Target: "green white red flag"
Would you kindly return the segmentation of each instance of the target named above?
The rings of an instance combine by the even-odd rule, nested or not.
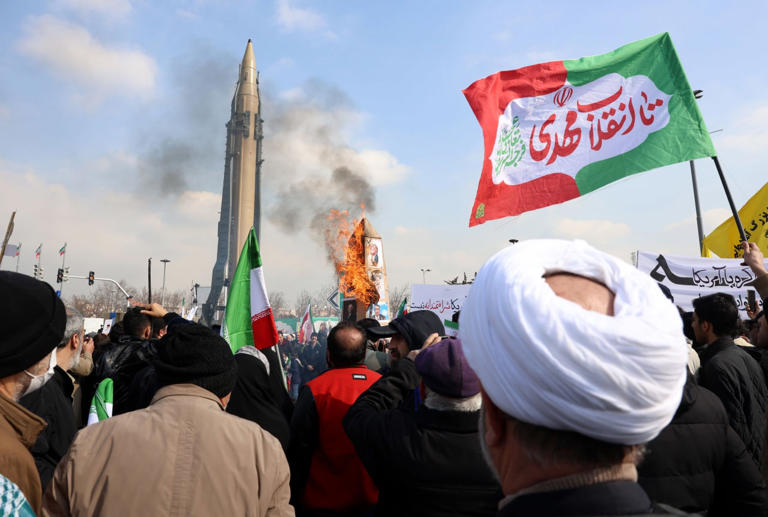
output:
[[[252,345],[259,349],[271,347],[278,343],[278,334],[272,310],[269,303],[263,275],[262,263],[255,231],[251,228],[238,261],[230,286],[222,327],[221,334],[229,343],[233,352],[244,346]]]
[[[555,61],[494,74],[471,84],[464,93],[482,128],[484,139],[484,158],[481,176],[469,226],[563,202],[590,192],[626,176],[671,164],[716,154],[692,91],[668,33],[663,33],[622,47],[610,53],[576,60]]]
[[[311,311],[311,304],[308,304],[307,308],[301,322],[299,330],[299,337],[298,342],[302,344],[307,343],[310,341],[311,334],[314,332],[314,326]]]
[[[59,255],[62,256],[66,253],[66,248],[67,244],[65,242],[64,244],[59,250]]]

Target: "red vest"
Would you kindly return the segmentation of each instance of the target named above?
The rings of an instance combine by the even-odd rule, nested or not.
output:
[[[307,508],[312,509],[347,510],[368,507],[376,504],[378,497],[378,490],[362,464],[351,442],[343,429],[342,420],[349,408],[359,396],[381,377],[378,373],[368,369],[364,364],[352,367],[331,369],[307,383],[313,394],[318,415],[318,447],[313,454],[308,480],[304,495],[304,503]]]

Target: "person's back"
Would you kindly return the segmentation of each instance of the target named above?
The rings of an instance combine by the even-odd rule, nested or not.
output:
[[[252,513],[259,515],[288,515],[288,467],[278,440],[254,423],[226,413],[215,395],[200,387],[188,384],[178,384],[161,388],[149,408],[117,416],[81,431],[63,461],[45,498],[44,506],[69,508],[69,515],[247,515]],[[80,490],[78,485],[100,488],[92,491]],[[272,497],[259,497],[261,493]]]
[[[352,323],[343,323],[331,330],[328,340],[328,355],[331,368],[305,385],[300,392],[291,423],[291,441],[288,454],[291,464],[291,478],[292,498],[301,513],[306,512],[341,513],[350,511],[363,513],[376,502],[378,491],[361,463],[353,446],[342,427],[342,420],[358,396],[380,378],[379,374],[369,370],[362,364],[365,352],[365,338],[363,329]]]
[[[278,440],[250,421],[228,414],[224,410],[236,381],[236,365],[228,344],[211,330],[196,324],[186,324],[171,330],[162,340],[153,363],[160,388],[149,407],[111,418],[82,430],[57,468],[44,500],[44,508],[50,515],[248,515],[294,515],[289,503],[289,468]],[[154,303],[148,312],[155,315],[163,309]]]
[[[664,503],[688,512],[703,512],[710,516],[724,515],[763,515],[768,503],[768,495],[759,471],[741,440],[729,425],[727,414],[718,397],[709,391],[697,385],[693,377],[689,376],[680,406],[671,423],[653,440],[648,444],[644,458],[638,468],[639,482],[653,501]]]
[[[502,495],[500,487],[491,469],[484,461],[478,431],[481,402],[479,381],[466,363],[458,339],[450,338],[426,348],[412,361],[410,357],[399,359],[385,376],[359,397],[344,419],[345,430],[356,447],[361,460],[380,491],[375,515],[421,516],[440,516],[444,515],[485,516],[494,515]],[[404,410],[400,407],[407,394],[420,387],[426,398],[416,411]]]

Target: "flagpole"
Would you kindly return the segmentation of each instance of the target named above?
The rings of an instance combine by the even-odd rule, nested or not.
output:
[[[703,251],[703,244],[704,236],[702,224],[702,220],[699,197],[698,193],[696,171],[694,161],[690,159],[690,166],[692,183],[695,206],[696,214],[696,219],[699,243],[699,249],[700,255]]]
[[[13,231],[14,225],[14,219],[17,211],[13,211],[8,224],[6,233],[2,242],[2,246],[0,248],[0,263],[2,263],[3,256],[4,256],[7,244]]]
[[[734,203],[729,189],[717,156],[713,156],[712,158],[715,164],[728,201],[740,236],[742,241],[747,241],[747,238]]]

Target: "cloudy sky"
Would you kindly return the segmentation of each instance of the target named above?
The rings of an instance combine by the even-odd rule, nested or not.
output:
[[[260,74],[265,131],[262,247],[268,287],[293,299],[302,288],[314,291],[331,280],[333,271],[309,225],[314,212],[332,207],[357,209],[358,200],[339,192],[330,178],[334,168],[346,166],[373,186],[367,216],[383,236],[391,286],[422,281],[420,268],[430,268],[427,281],[436,282],[478,269],[485,259],[513,238],[582,238],[627,260],[634,249],[695,256],[698,247],[688,164],[678,164],[631,177],[576,200],[468,229],[467,225],[481,167],[483,135],[460,90],[488,74],[544,61],[604,53],[629,42],[668,30],[693,87],[704,90],[701,108],[717,148],[739,207],[765,182],[768,99],[763,50],[768,4],[761,2],[723,2],[550,3],[427,1],[417,3],[275,0],[201,0],[184,2],[137,0],[34,0],[0,3],[0,221],[18,210],[12,243],[22,242],[20,270],[31,274],[34,248],[42,242],[47,281],[54,281],[58,248],[67,241],[67,261],[74,273],[123,278],[136,287],[145,285],[147,256],[155,258],[155,283],[161,280],[160,258],[169,258],[168,284],[171,289],[187,288],[193,281],[208,286],[215,255],[226,123],[238,69],[247,40],[251,37]],[[713,230],[729,213],[712,161],[701,160],[697,163],[705,231]],[[64,292],[86,292],[85,283],[72,280]],[[1,268],[15,268],[15,260],[6,258]]]

